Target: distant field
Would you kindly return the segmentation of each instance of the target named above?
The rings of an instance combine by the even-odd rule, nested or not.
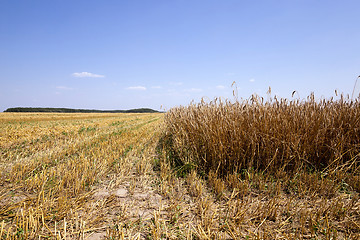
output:
[[[346,239],[360,239],[360,103],[341,100],[316,102],[311,96],[304,102],[273,99],[266,103],[257,98],[237,102],[215,101],[171,109],[166,113],[0,113],[0,239]]]

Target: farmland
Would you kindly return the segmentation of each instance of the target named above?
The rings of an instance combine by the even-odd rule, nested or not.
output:
[[[127,198],[130,194],[134,199],[146,190],[149,179],[148,173],[152,168],[152,161],[154,161],[154,145],[157,139],[159,120],[163,118],[161,114],[42,114],[29,113],[27,114],[5,113],[0,115],[1,133],[0,138],[1,158],[0,163],[1,171],[0,208],[1,234],[3,238],[26,238],[50,237],[54,239],[71,239],[101,236],[108,231],[108,226],[115,226],[113,221],[118,220],[133,203]],[[134,208],[127,213],[129,217],[137,215]]]
[[[258,97],[234,102],[217,100],[170,109],[167,113],[0,113],[0,235],[2,239],[345,239],[360,239],[360,166],[359,162],[360,142],[360,107],[358,101],[351,102],[345,99],[316,101],[311,97],[301,102],[297,100],[273,99],[265,103]]]

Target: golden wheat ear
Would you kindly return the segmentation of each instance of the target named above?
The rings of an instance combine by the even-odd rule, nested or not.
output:
[[[357,81],[360,77],[360,75],[356,78],[354,86],[352,93],[351,100],[353,100],[354,95],[357,83]]]

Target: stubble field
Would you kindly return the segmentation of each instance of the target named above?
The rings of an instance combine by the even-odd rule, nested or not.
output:
[[[0,166],[1,170],[0,197],[0,234],[2,238],[35,239],[84,239],[88,238],[97,239],[106,235],[112,229],[123,224],[138,220],[141,213],[153,212],[158,203],[152,198],[160,197],[149,189],[152,179],[150,175],[155,157],[154,147],[157,143],[159,122],[162,118],[162,114],[37,114],[33,113],[21,114],[2,113],[0,117],[0,145],[1,151]],[[124,227],[123,236],[137,236],[138,230],[132,232]],[[142,200],[149,197],[154,202],[154,206],[145,206]]]
[[[333,101],[316,102],[312,99],[302,102],[280,100],[264,103],[258,98],[236,103],[216,101],[191,105],[172,109],[166,113],[144,114],[70,114],[0,113],[0,239],[360,239],[360,178],[359,169],[360,129],[359,125],[360,111],[359,102]]]

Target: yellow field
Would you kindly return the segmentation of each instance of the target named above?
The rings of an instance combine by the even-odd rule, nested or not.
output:
[[[314,141],[309,142],[296,160],[281,144],[293,146],[292,139],[296,140],[290,126],[294,126],[289,113],[285,128],[280,123],[278,129],[272,127],[271,121],[278,121],[276,105],[287,111],[286,104],[258,106],[251,104],[239,105],[227,103],[222,105],[201,104],[171,109],[167,114],[118,114],[96,113],[91,114],[21,113],[0,113],[0,239],[220,239],[360,239],[360,207],[359,194],[360,184],[358,150],[358,109],[350,106],[351,114],[344,113],[340,116],[354,116],[349,118],[354,125],[343,137],[330,123],[335,123],[341,109],[331,108],[330,115],[323,119],[330,119],[326,132],[341,139],[351,138],[351,151],[346,150],[348,140],[339,140],[341,161],[332,159],[320,170],[303,167],[302,159],[318,148],[310,148]],[[310,106],[309,116],[326,116],[317,109]],[[319,133],[315,138],[320,147],[323,127],[318,127]],[[279,141],[267,134],[268,129],[276,133]],[[314,128],[310,128],[304,127],[304,134],[314,133]],[[301,109],[293,106],[292,111],[302,116]],[[285,154],[297,164],[288,164]],[[307,121],[311,125],[321,126],[315,121]],[[290,131],[283,135],[283,129]]]
[[[147,181],[146,176],[151,169],[154,158],[154,151],[157,140],[158,128],[163,114],[70,114],[0,113],[0,174],[0,236],[12,238],[28,238],[49,237],[60,239],[84,238],[97,231],[101,232],[106,230],[121,213],[119,203],[115,204],[109,210],[109,204],[117,198],[121,199],[132,193],[143,192],[141,184]]]

